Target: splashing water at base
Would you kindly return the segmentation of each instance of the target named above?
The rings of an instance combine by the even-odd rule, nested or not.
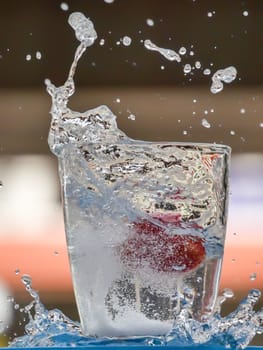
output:
[[[104,337],[100,338],[84,336],[81,332],[80,324],[71,320],[58,309],[47,310],[41,302],[38,294],[31,286],[32,281],[30,276],[24,274],[21,279],[32,298],[32,302],[20,310],[26,315],[29,321],[25,326],[25,335],[16,338],[10,342],[9,347],[13,348],[34,347],[70,347],[94,345],[115,346],[122,345],[165,346],[189,346],[194,344],[205,345],[218,345],[234,349],[243,349],[248,345],[255,335],[263,333],[263,309],[256,312],[253,308],[259,300],[261,295],[260,291],[255,289],[250,291],[248,295],[240,304],[237,309],[224,318],[220,314],[222,305],[225,300],[233,297],[233,292],[227,289],[217,300],[217,306],[213,315],[204,322],[193,320],[190,315],[191,311],[191,294],[185,301],[185,305],[176,319],[172,330],[166,336],[150,337],[135,337],[127,339]]]

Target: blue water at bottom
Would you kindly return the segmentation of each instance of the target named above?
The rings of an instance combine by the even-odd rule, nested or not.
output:
[[[185,348],[202,349],[243,349],[247,347],[256,334],[263,333],[263,310],[255,311],[254,307],[261,295],[260,290],[251,290],[248,295],[240,304],[236,310],[223,318],[220,314],[220,306],[207,320],[202,322],[192,319],[187,305],[175,319],[173,327],[169,333],[164,336],[156,336],[124,338],[99,338],[86,336],[82,334],[80,324],[71,320],[58,309],[47,310],[40,301],[38,293],[31,288],[30,281],[24,281],[27,290],[33,299],[30,304],[19,310],[27,316],[28,320],[25,326],[25,335],[17,337],[10,342],[9,347],[18,348],[30,348],[34,347],[43,348],[49,347],[61,349],[71,347],[86,347],[90,350],[96,350],[107,347],[112,347],[115,349],[126,347],[126,350],[129,348],[144,349],[150,346],[154,346],[155,350],[166,347],[178,350]],[[221,301],[217,305],[221,305],[225,299],[221,297]],[[252,346],[251,349],[261,349]]]

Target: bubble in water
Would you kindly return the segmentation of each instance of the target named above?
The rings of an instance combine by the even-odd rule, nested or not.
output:
[[[26,57],[26,61],[30,61],[32,57],[31,54],[27,54]]]
[[[256,272],[252,272],[254,273],[251,273],[249,277],[251,281],[255,281],[257,277],[257,276]]]
[[[129,36],[125,36],[122,38],[122,42],[124,46],[130,46],[132,41],[132,40]]]
[[[42,55],[40,51],[37,51],[36,54],[36,59],[40,60],[42,57]]]
[[[158,52],[167,59],[171,61],[174,61],[181,62],[181,58],[180,57],[174,50],[168,49],[163,48],[159,47],[152,42],[150,42],[152,41],[148,39],[144,41],[144,46],[149,50]]]
[[[185,64],[183,70],[185,74],[187,74],[191,72],[191,68],[192,69],[190,64]]]
[[[219,69],[221,70],[216,71],[212,77],[212,84],[210,90],[211,92],[215,94],[218,93],[223,90],[224,84],[223,86],[223,82],[226,83],[230,83],[235,80],[237,75],[237,71],[235,67],[231,66],[224,69]]]
[[[211,74],[211,70],[209,68],[205,68],[207,69],[204,69],[203,74],[206,75],[210,75]]]
[[[64,11],[68,11],[69,7],[67,3],[63,2],[60,4],[60,8]]]
[[[89,19],[85,17],[85,15],[79,12],[74,12],[68,17],[68,22],[70,25],[75,31],[75,35],[78,40],[85,45],[85,47],[91,46],[97,38],[97,34],[94,28],[93,24]]]
[[[206,120],[208,119],[203,118],[201,122],[202,126],[206,128],[210,128],[211,126],[211,124]]]
[[[187,51],[185,47],[181,47],[179,50],[179,54],[181,55],[185,55]]]
[[[147,25],[150,26],[154,26],[154,20],[150,18],[149,17],[146,21]]]
[[[246,11],[243,11],[243,16],[246,16],[244,17],[248,16],[248,11],[244,10]]]

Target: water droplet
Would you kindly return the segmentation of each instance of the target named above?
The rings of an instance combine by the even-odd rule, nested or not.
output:
[[[30,287],[32,282],[32,279],[30,275],[26,274],[24,274],[23,276],[22,274],[21,280],[24,285]]]
[[[122,42],[124,46],[130,46],[130,45],[132,41],[132,40],[129,36],[125,36],[122,38]]]
[[[200,69],[201,67],[201,62],[200,61],[196,61],[195,64],[196,69]]]
[[[0,179],[0,188],[4,187],[3,186],[3,183]]]
[[[32,57],[31,54],[27,54],[26,57],[26,61],[30,61]]]
[[[180,57],[174,50],[168,49],[163,48],[159,47],[152,42],[150,42],[152,41],[148,39],[144,41],[144,45],[146,49],[153,51],[157,51],[158,52],[163,56],[170,61],[174,61],[181,62],[181,58]]]
[[[190,56],[194,56],[194,51],[190,51],[189,54]]]
[[[6,301],[9,302],[14,302],[14,297],[9,295],[9,296],[6,297]]]
[[[260,122],[259,125],[262,129],[263,127],[263,122]]]
[[[103,46],[105,44],[105,40],[103,39],[101,39],[99,43],[100,46]]]
[[[230,132],[230,136],[231,134],[232,136],[236,134],[234,130],[231,130]]]
[[[240,111],[241,114],[245,114],[246,112],[245,108],[241,108]]]
[[[116,98],[115,102],[116,100],[116,103],[120,103],[121,99],[120,101],[120,98]]]
[[[67,3],[63,2],[60,4],[60,8],[64,11],[68,11],[69,7]]]
[[[165,68],[166,67],[162,65],[160,68],[162,69],[160,70],[164,70]]]
[[[203,118],[201,122],[202,126],[206,128],[210,128],[211,126],[211,124],[206,120],[208,119]]]
[[[190,64],[185,64],[183,70],[185,74],[187,74],[191,72],[191,68],[192,69]]]
[[[208,114],[208,110],[204,110],[204,114],[207,115]]]
[[[213,14],[210,10],[207,14],[208,17],[212,17],[213,15]]]
[[[17,310],[19,309],[20,305],[17,303],[14,304],[14,309]]]
[[[85,15],[80,12],[72,12],[68,19],[68,22],[70,25],[75,31],[75,35],[77,39],[78,40],[87,47],[93,45],[94,42],[97,38],[97,34],[94,28],[93,24],[89,19],[85,17]]]
[[[211,113],[214,113],[214,109],[212,107],[210,110]]]
[[[195,99],[193,99],[193,103],[196,103],[198,101]]]
[[[227,288],[223,290],[223,296],[226,298],[233,298],[234,297],[234,293],[231,289]]]
[[[187,51],[185,47],[181,47],[179,50],[179,54],[181,55],[185,55]]]
[[[256,280],[257,276],[256,272],[252,272],[254,273],[251,273],[249,277],[251,281],[252,281]]]
[[[248,11],[244,10],[246,11],[243,11],[243,16],[246,16],[244,17],[248,16]]]
[[[18,269],[15,269],[15,273],[17,276],[20,272],[20,269],[16,268]]]
[[[104,2],[110,4],[114,2],[114,0],[104,0]]]
[[[146,21],[147,25],[150,26],[154,26],[154,20],[150,18],[149,17]]]
[[[182,135],[187,135],[189,133],[185,130],[184,129],[182,133],[184,134]]]
[[[40,60],[42,57],[42,55],[40,51],[37,51],[36,54],[36,59]]]
[[[58,251],[54,251],[54,255],[57,256],[59,255],[59,252]]]
[[[211,70],[209,68],[205,68],[207,69],[204,69],[203,74],[206,75],[210,75],[211,74]]]
[[[237,75],[237,71],[235,67],[231,66],[224,69],[220,69],[215,72],[212,77],[212,84],[210,90],[211,92],[215,94],[218,93],[223,90],[224,84],[223,86],[223,82],[226,83],[230,83],[235,80]]]
[[[132,120],[133,122],[136,118],[137,117],[133,114],[130,114],[128,117],[128,119]]]

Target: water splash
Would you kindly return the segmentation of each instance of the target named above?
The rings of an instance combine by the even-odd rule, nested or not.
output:
[[[100,338],[85,336],[82,334],[80,324],[71,320],[58,309],[47,310],[41,302],[39,295],[32,287],[32,278],[28,275],[23,275],[21,279],[27,291],[32,296],[32,301],[27,305],[19,310],[28,317],[28,322],[25,326],[25,335],[15,338],[9,343],[9,347],[13,348],[32,347],[70,347],[94,345],[107,345],[111,346],[126,345],[135,345],[152,346],[165,345],[180,346],[203,345],[218,345],[233,349],[243,349],[248,345],[255,335],[263,332],[263,309],[256,312],[254,308],[261,295],[260,291],[256,289],[251,290],[248,295],[240,304],[237,309],[225,317],[220,316],[221,308],[225,300],[234,297],[233,292],[228,289],[224,291],[223,295],[218,297],[215,312],[205,320],[200,322],[195,320],[191,317],[192,298],[191,291],[186,295],[184,306],[174,323],[172,330],[165,336],[122,338],[118,338],[106,337]]]
[[[218,93],[223,90],[224,85],[222,84],[225,83],[229,83],[233,82],[236,78],[237,74],[237,71],[235,67],[231,66],[224,69],[221,69],[215,72],[212,77],[212,84],[210,90],[211,92],[215,94]]]
[[[163,56],[170,61],[174,61],[181,62],[181,58],[179,54],[177,54],[174,50],[162,48],[154,44],[151,40],[148,39],[144,41],[144,45],[146,49],[153,51],[157,51],[158,52]]]

